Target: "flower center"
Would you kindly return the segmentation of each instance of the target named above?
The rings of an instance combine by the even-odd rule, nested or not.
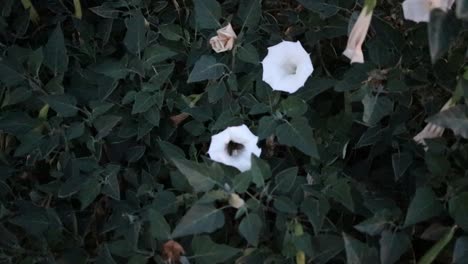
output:
[[[283,67],[285,71],[288,75],[292,75],[296,74],[297,69],[297,65],[292,63],[285,63]]]
[[[226,150],[229,155],[231,156],[235,156],[239,155],[242,150],[244,149],[244,145],[241,144],[233,141],[230,141],[226,146]]]

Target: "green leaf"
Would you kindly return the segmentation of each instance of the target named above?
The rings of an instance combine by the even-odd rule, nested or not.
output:
[[[277,128],[279,123],[274,117],[270,116],[263,116],[259,121],[259,125],[258,127],[257,134],[260,140],[264,139],[275,133],[276,128]]]
[[[226,86],[223,80],[212,84],[207,87],[208,95],[208,99],[210,103],[215,103],[222,98],[225,94],[227,90]]]
[[[20,208],[18,214],[14,217],[9,220],[9,222],[15,225],[22,227],[25,231],[34,236],[38,236],[49,228],[51,221],[45,209],[29,204],[23,204]]]
[[[97,64],[90,66],[90,70],[104,75],[117,80],[120,79],[124,79],[130,72],[130,70],[126,68],[122,61],[118,61],[113,59],[107,59],[107,60],[100,62]]]
[[[11,64],[6,60],[0,58],[0,82],[4,84],[5,85],[10,87],[18,84],[25,80],[25,78],[19,69]]]
[[[95,128],[97,129],[98,133],[96,137],[96,140],[100,140],[107,136],[118,123],[122,118],[123,117],[112,115],[102,115],[104,116],[99,116],[93,123]]]
[[[149,68],[154,64],[156,64],[166,60],[178,54],[167,47],[156,44],[145,49],[144,51],[143,62],[145,66],[145,68]]]
[[[212,56],[207,55],[203,55],[196,63],[188,78],[187,83],[200,82],[198,81],[211,80],[216,79],[222,76],[224,69],[223,65],[217,63],[216,58]]]
[[[343,237],[346,254],[347,264],[353,264],[374,263],[378,263],[377,251],[373,248],[368,247],[367,245],[351,237],[344,233],[343,232]]]
[[[468,236],[461,236],[456,240],[453,252],[453,257],[452,263],[455,264],[466,264],[468,259]]]
[[[249,171],[245,171],[235,176],[234,180],[233,181],[233,189],[236,193],[240,193],[241,194],[246,192],[252,181],[252,173]]]
[[[391,224],[391,221],[388,216],[383,213],[387,210],[384,209],[383,212],[379,212],[377,213],[372,217],[365,220],[354,226],[355,229],[359,230],[359,231],[370,235],[373,236],[380,234],[384,229],[387,225]]]
[[[247,45],[239,46],[236,51],[237,53],[236,54],[239,59],[240,60],[248,63],[255,64],[259,64],[260,61],[258,53],[256,49],[253,45],[249,44],[245,44]],[[257,0],[256,0],[250,2],[257,2]]]
[[[78,112],[78,108],[76,106],[77,103],[76,98],[70,95],[50,95],[48,96],[44,96],[40,98],[40,99],[46,103],[58,114],[63,117],[71,117],[75,116]]]
[[[295,204],[290,198],[283,196],[279,196],[274,199],[274,203],[273,204],[276,209],[281,212],[289,214],[296,214],[297,212],[297,208]]]
[[[419,264],[429,264],[433,263],[433,262],[445,247],[452,239],[454,235],[457,228],[457,226],[453,226],[432,248],[431,246],[431,249],[425,253],[423,257],[416,263]]]
[[[102,193],[107,195],[115,200],[120,200],[120,186],[118,177],[118,173],[120,170],[120,166],[111,164],[106,167],[102,174],[104,178],[104,182],[102,186]]]
[[[195,254],[194,258],[196,259],[196,263],[206,264],[227,263],[229,259],[241,252],[241,250],[226,245],[214,243],[209,236],[197,236],[192,241],[192,248]]]
[[[138,92],[135,96],[135,98],[132,110],[132,115],[140,113],[143,113],[149,110],[152,106],[156,104],[156,101],[154,97],[150,93],[146,92]]]
[[[169,225],[163,215],[157,211],[153,209],[149,209],[147,217],[150,224],[150,231],[152,238],[156,239],[162,242],[168,240],[171,236],[171,232],[170,234],[171,229]]]
[[[0,128],[3,132],[15,135],[25,134],[34,128],[39,125],[39,121],[30,117],[24,112],[8,112],[0,114]]]
[[[196,22],[200,29],[217,29],[221,28],[219,21],[221,17],[221,13],[222,13],[220,4],[215,0],[194,0],[195,18]]]
[[[314,135],[312,129],[308,124],[308,120],[304,118],[296,118],[291,121],[282,124],[276,128],[276,134],[278,138],[279,143],[289,146],[293,146],[311,157],[319,159],[319,156],[317,146],[315,142]]]
[[[300,116],[306,113],[308,108],[307,104],[305,101],[298,97],[294,96],[290,96],[281,102],[281,111],[286,115],[291,117],[295,117]]]
[[[468,192],[463,192],[450,199],[449,204],[449,212],[452,217],[458,225],[466,231],[467,229],[468,231]]]
[[[294,185],[296,181],[296,178],[298,174],[298,167],[291,167],[280,172],[275,176],[276,184],[275,189],[280,192],[286,193],[290,192]]]
[[[265,180],[266,180],[271,177],[271,170],[267,162],[260,158],[254,155],[251,155],[251,168],[249,172],[250,172],[252,176],[251,178],[253,183],[255,183],[258,188],[263,187],[265,184]]]
[[[456,5],[456,13],[457,17],[461,19],[468,20],[468,1],[466,0],[457,0]]]
[[[349,183],[346,179],[342,178],[332,183],[326,191],[326,193],[329,197],[334,199],[335,200],[340,203],[351,211],[354,211],[355,206],[351,193],[351,188]]]
[[[99,177],[93,176],[88,176],[88,177],[84,182],[78,194],[78,197],[81,203],[81,210],[82,210],[88,207],[96,198],[101,192],[101,183]]]
[[[432,63],[434,63],[445,54],[448,50],[454,37],[456,36],[458,29],[458,25],[449,13],[444,11],[441,9],[436,8],[431,10],[430,16],[430,20],[428,24],[428,35],[430,52]]]
[[[204,233],[210,233],[216,230],[224,225],[224,215],[221,210],[216,208],[212,205],[204,204],[194,204],[182,218],[173,231],[171,237],[176,238],[184,236],[193,235]]]
[[[243,219],[240,224],[239,227],[239,231],[242,236],[248,241],[248,243],[256,247],[258,246],[260,233],[263,226],[263,224],[260,218],[257,214],[253,213],[248,213]]]
[[[445,111],[439,112],[433,116],[432,116],[425,121],[432,123],[441,127],[451,129],[455,134],[463,137],[468,139],[468,117],[466,113],[467,107],[464,105],[457,105],[451,107]]]
[[[158,140],[158,144],[165,157],[169,160],[176,159],[183,159],[185,158],[185,154],[183,150],[176,146],[166,141],[164,141],[160,140],[159,142]]]
[[[373,96],[368,94],[363,98],[362,102],[364,106],[363,121],[369,125],[374,126],[384,117],[392,113],[393,107],[393,102],[388,98],[384,96]]]
[[[409,152],[400,152],[402,153],[398,153],[392,154],[392,163],[395,179],[397,181],[401,178],[413,162],[413,155]]]
[[[186,177],[190,184],[193,188],[195,192],[206,192],[212,189],[216,183],[214,179],[210,177],[210,169],[207,165],[198,163],[183,159],[176,158],[171,160],[181,173]]]
[[[241,0],[239,4],[239,6],[238,15],[243,22],[242,27],[247,27],[252,28],[257,26],[262,14],[261,5],[261,0]]]
[[[382,232],[381,237],[379,241],[380,245],[380,256],[381,264],[392,264],[396,263],[405,252],[410,248],[411,244],[410,237],[409,239],[408,235],[402,232],[393,232],[386,230]]]
[[[8,90],[5,95],[4,99],[2,103],[2,108],[8,106],[17,104],[27,100],[28,99],[32,96],[32,91],[24,86],[20,86],[20,87]]]
[[[47,67],[56,75],[66,72],[68,65],[68,61],[69,61],[65,44],[64,36],[59,22],[56,28],[50,36],[48,41],[43,50],[44,56],[44,65]]]
[[[330,17],[334,15],[338,12],[340,8],[336,3],[338,1],[332,0],[296,0],[300,3],[306,8],[321,15],[324,18]]]
[[[140,56],[141,51],[147,46],[146,34],[145,19],[141,13],[139,13],[125,20],[126,28],[127,26],[127,31],[124,39],[124,43],[130,53]]]
[[[319,234],[322,228],[325,219],[330,209],[330,206],[328,202],[325,198],[321,196],[317,199],[310,196],[305,198],[301,205],[301,211],[306,215],[314,230],[315,234]]]
[[[443,207],[437,199],[435,194],[430,187],[421,187],[416,190],[415,195],[410,204],[406,216],[404,225],[405,227],[410,226],[419,222],[424,221],[432,217],[439,215],[443,211]]]

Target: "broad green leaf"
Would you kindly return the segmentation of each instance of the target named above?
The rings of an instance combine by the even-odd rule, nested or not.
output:
[[[68,59],[67,50],[65,44],[64,36],[61,27],[60,22],[50,36],[48,41],[43,50],[44,56],[44,65],[50,69],[55,75],[61,74],[67,71],[68,63]]]
[[[276,197],[274,200],[273,206],[279,211],[283,213],[292,214],[296,214],[297,212],[297,207],[293,201],[289,198],[284,196],[278,196],[280,197]]]
[[[466,0],[457,0],[456,5],[456,13],[457,17],[461,19],[468,20],[468,1]]]
[[[253,64],[259,64],[260,62],[259,56],[257,51],[255,47],[251,44],[245,44],[247,45],[239,46],[236,52],[237,57],[242,61]],[[257,0],[253,0],[252,3],[257,2]]]
[[[210,172],[210,168],[206,164],[202,164],[187,160],[183,159],[175,158],[171,159],[174,164],[182,174],[186,177],[190,184],[193,188],[195,192],[206,192],[210,190],[215,186],[216,182],[213,178],[211,178]]]
[[[134,102],[132,110],[132,114],[144,113],[145,112],[149,110],[152,106],[156,104],[156,101],[154,97],[150,93],[146,92],[138,92],[135,96]]]
[[[380,95],[375,96],[367,94],[363,99],[362,102],[364,106],[363,121],[369,125],[374,126],[384,117],[388,115],[392,112],[394,105],[390,99],[385,96],[378,96]]]
[[[104,245],[101,245],[98,251],[97,259],[96,260],[96,264],[117,264],[113,258],[107,246],[107,244],[102,244]]]
[[[176,238],[184,236],[200,234],[205,233],[210,233],[220,228],[224,225],[224,215],[221,210],[216,208],[212,205],[204,204],[194,204],[181,219],[173,231],[171,237]]]
[[[298,174],[298,167],[292,167],[279,172],[275,177],[276,183],[275,187],[277,191],[281,192],[286,193],[290,192],[296,181],[296,178]]]
[[[262,12],[261,5],[261,0],[241,0],[239,4],[238,16],[240,17],[243,22],[242,27],[246,26],[250,28],[256,27],[261,17]]]
[[[468,259],[468,236],[461,236],[456,240],[453,252],[452,261],[453,264],[466,264]]]
[[[70,95],[47,95],[49,96],[44,96],[40,98],[40,99],[46,103],[59,115],[63,117],[71,117],[75,116],[78,112],[78,108],[76,106],[77,103],[76,98]]]
[[[61,198],[65,198],[74,195],[74,194],[79,192],[84,182],[83,181],[83,176],[82,176],[78,174],[77,175],[73,175],[66,180],[60,187],[58,191],[58,197]]]
[[[34,128],[39,125],[39,120],[33,119],[24,112],[5,112],[0,115],[0,128],[3,132],[15,135],[25,134]]]
[[[262,187],[265,185],[265,181],[271,177],[271,170],[267,162],[260,158],[254,155],[251,155],[251,164],[252,162],[251,168],[249,172],[251,173],[252,177],[252,182],[256,184],[257,187]]]
[[[393,232],[386,230],[382,232],[381,237],[379,241],[380,245],[380,258],[381,264],[392,264],[396,263],[405,252],[410,248],[411,244],[410,238],[403,232]]]
[[[104,116],[99,116],[93,123],[95,128],[97,129],[98,133],[96,137],[97,140],[100,140],[107,136],[118,123],[122,118],[123,117],[112,115],[102,115]]]
[[[384,210],[381,212],[376,213],[373,217],[367,219],[354,226],[355,229],[359,230],[359,231],[370,235],[373,236],[380,234],[385,228],[387,226],[392,223],[391,222],[388,217],[384,212],[386,211]]]
[[[165,157],[169,160],[176,159],[183,159],[185,158],[185,154],[183,150],[176,146],[168,142],[160,140],[159,142],[158,140],[158,144]]]
[[[314,134],[311,127],[308,124],[307,119],[303,118],[297,118],[289,122],[284,123],[280,125],[276,128],[276,134],[278,138],[279,143],[289,146],[293,146],[295,147],[304,153],[314,158],[319,158],[317,146],[314,138]]]
[[[245,171],[235,176],[234,180],[233,181],[233,189],[236,193],[240,193],[241,194],[245,192],[247,192],[246,191],[250,185],[253,177],[251,172],[249,171]]]
[[[337,4],[337,0],[296,0],[300,3],[306,8],[321,15],[321,16],[325,18],[330,17],[336,14],[340,9],[340,8]]]
[[[200,29],[217,29],[221,28],[219,21],[222,13],[220,4],[215,0],[194,0],[195,18],[196,22]]]
[[[322,228],[325,219],[330,209],[330,206],[328,202],[325,198],[321,196],[317,199],[310,196],[305,198],[301,205],[301,210],[307,217],[309,221],[312,225],[315,234],[319,234]]]
[[[164,46],[159,45],[155,45],[153,46],[147,47],[144,51],[143,62],[145,66],[145,68],[149,68],[154,64],[164,61],[178,54],[174,51]]]
[[[48,215],[44,208],[37,207],[31,204],[25,204],[20,207],[17,215],[9,220],[9,222],[15,225],[22,227],[25,231],[34,236],[38,236],[49,228],[50,223],[51,225],[51,220]]]
[[[187,83],[199,82],[200,81],[217,79],[223,75],[224,69],[223,65],[217,62],[215,57],[207,55],[203,55],[196,63],[190,74],[188,78]]]
[[[253,213],[248,213],[242,220],[239,226],[239,231],[242,236],[247,240],[249,244],[253,245],[254,247],[258,246],[260,233],[263,226],[263,224],[260,218],[257,214]]]
[[[120,186],[118,177],[118,173],[120,170],[120,166],[111,164],[106,167],[106,169],[100,174],[103,176],[104,180],[102,187],[102,193],[107,195],[115,200],[120,200]]]
[[[25,76],[22,73],[20,69],[19,69],[11,63],[8,61],[4,59],[0,58],[0,83],[2,83],[7,86],[13,86],[18,84],[25,80]]]
[[[413,155],[409,152],[400,152],[402,153],[398,153],[392,154],[392,163],[395,179],[397,181],[401,178],[413,162]]]
[[[88,176],[88,178],[84,180],[84,182],[78,194],[78,197],[81,203],[81,210],[82,210],[88,207],[96,198],[100,193],[101,191],[101,183],[99,177],[93,176]]]
[[[124,43],[130,53],[140,56],[140,54],[147,45],[146,32],[145,23],[145,19],[141,13],[139,13],[125,20],[126,28],[127,26],[127,31],[124,39]]]
[[[431,10],[430,16],[430,20],[428,24],[428,34],[430,53],[432,62],[434,63],[445,54],[448,50],[454,37],[456,36],[458,28],[457,24],[451,15],[441,9],[436,8]]]
[[[429,118],[425,121],[432,123],[441,127],[451,129],[455,134],[463,137],[468,139],[468,117],[466,113],[467,107],[464,105],[456,105],[444,111],[440,112]]]
[[[375,248],[371,248],[364,243],[355,239],[344,233],[343,232],[344,247],[345,245],[347,263],[350,264],[376,263],[378,263],[378,259],[377,252]]]
[[[450,199],[449,204],[449,212],[452,217],[459,226],[465,230],[468,230],[468,192],[463,192]]]
[[[416,190],[415,195],[410,204],[407,213],[405,220],[404,226],[410,226],[419,222],[424,221],[432,217],[439,215],[443,210],[441,203],[437,199],[435,194],[430,187],[421,187]]]
[[[332,198],[343,205],[351,211],[354,211],[355,205],[351,193],[351,188],[349,183],[346,179],[342,178],[334,182],[330,185],[326,191],[326,194],[331,198]]]
[[[303,115],[307,111],[308,107],[305,101],[298,97],[294,96],[288,96],[286,99],[281,102],[281,111],[285,114],[291,117],[295,117]]]
[[[225,263],[234,256],[241,252],[241,250],[226,245],[214,243],[209,236],[197,236],[192,241],[192,248],[195,254],[194,258],[196,259],[196,263],[207,264]]]
[[[263,116],[259,121],[259,125],[257,131],[257,135],[259,139],[260,140],[264,139],[274,134],[277,127],[278,127],[279,123],[274,117],[270,116]]]
[[[457,228],[457,226],[453,226],[437,243],[433,245],[430,250],[426,252],[422,258],[416,263],[419,264],[429,264],[433,263],[433,262],[445,247],[452,239],[454,235]]]
[[[122,79],[126,77],[130,72],[130,70],[120,61],[119,61],[112,59],[108,59],[97,64],[90,66],[90,69],[95,72],[99,73],[114,79]]]
[[[9,89],[6,93],[2,103],[2,108],[8,106],[17,104],[27,100],[28,99],[32,96],[32,91],[24,86],[20,86],[20,87]]]
[[[312,242],[313,244],[317,245],[312,255],[311,260],[315,263],[324,264],[329,263],[329,261],[341,252],[344,248],[343,238],[335,235],[321,234],[313,237]]]
[[[165,241],[169,239],[170,239],[170,234],[171,229],[169,225],[163,215],[157,211],[153,209],[149,209],[147,214],[148,220],[150,224],[150,231],[152,238],[156,239],[159,241]]]
[[[215,103],[222,98],[225,94],[227,90],[226,86],[223,80],[212,84],[207,87],[208,95],[208,99],[210,103]]]

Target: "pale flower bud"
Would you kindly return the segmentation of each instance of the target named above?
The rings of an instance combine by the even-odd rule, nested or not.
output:
[[[428,123],[424,128],[424,129],[417,134],[417,135],[412,139],[419,144],[425,145],[425,143],[424,139],[428,139],[437,138],[442,136],[445,130],[444,128],[439,126],[432,123]],[[441,112],[446,110],[452,106],[454,105],[451,99],[446,102],[446,103],[440,111]]]
[[[233,48],[235,39],[237,38],[237,36],[232,27],[230,23],[228,25],[218,30],[217,31],[217,36],[212,37],[210,40],[210,44],[211,44],[213,50],[217,53],[218,53],[230,50]]]
[[[235,193],[231,193],[229,199],[229,204],[233,207],[237,209],[238,209],[244,206],[245,202],[244,201],[239,195]]]
[[[351,63],[364,63],[364,59],[362,49],[362,45],[366,37],[372,18],[373,10],[369,10],[365,6],[362,10],[349,35],[347,45],[345,51],[342,53],[351,60]]]

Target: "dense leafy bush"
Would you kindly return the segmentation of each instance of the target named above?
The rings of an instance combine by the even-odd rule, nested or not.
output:
[[[0,23],[0,140],[0,263],[94,263],[98,264],[183,262],[188,263],[429,263],[468,263],[468,143],[468,112],[464,102],[468,95],[467,44],[468,0],[458,0],[451,10],[432,9],[429,23],[404,20],[401,1],[378,0],[363,48],[365,63],[352,63],[343,55],[351,29],[364,5],[363,1],[341,0],[74,0],[22,1],[2,0]],[[312,59],[314,71],[303,87],[294,93],[275,91],[262,79],[264,59],[270,47],[284,41],[299,41]],[[211,160],[208,154],[212,136],[229,127],[243,124],[257,137],[261,155],[251,155],[251,168],[243,171]],[[230,23],[237,37],[230,48],[219,42],[217,54],[208,43],[216,31]],[[425,140],[425,145],[413,141],[429,120],[439,136],[447,128],[443,136]],[[450,109],[437,113],[450,98]]]

